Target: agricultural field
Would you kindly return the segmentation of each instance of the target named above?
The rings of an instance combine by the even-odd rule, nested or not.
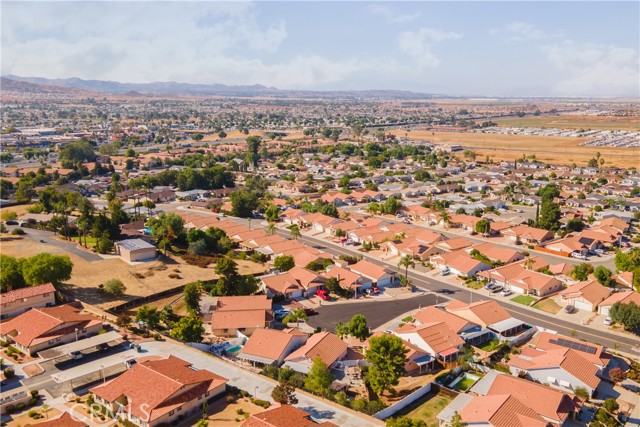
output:
[[[502,127],[529,127],[569,129],[589,129],[612,130],[640,130],[640,117],[634,116],[605,116],[583,115],[570,115],[546,115],[518,118],[517,117],[496,119],[492,120]]]
[[[640,150],[628,148],[594,147],[579,145],[590,140],[589,138],[578,138],[520,135],[485,134],[479,133],[453,132],[435,132],[423,130],[411,130],[408,134],[408,139],[425,140],[440,145],[460,145],[467,149],[475,151],[482,159],[488,155],[493,162],[506,161],[514,162],[514,159],[524,156],[535,155],[537,160],[552,164],[569,164],[574,163],[583,166],[599,152],[605,160],[605,166],[629,167],[630,158],[635,158],[640,164]],[[388,132],[399,132],[400,136],[405,134],[403,129],[395,129]],[[459,157],[463,154],[459,152]]]

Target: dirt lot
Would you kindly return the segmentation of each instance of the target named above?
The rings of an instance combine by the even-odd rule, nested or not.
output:
[[[213,265],[203,268],[186,264],[180,258],[172,259],[168,262],[154,261],[131,266],[118,258],[103,259],[96,261],[87,261],[60,248],[50,245],[45,247],[34,245],[32,240],[26,239],[8,239],[2,242],[2,254],[18,257],[28,257],[45,251],[58,255],[69,255],[74,265],[72,277],[62,288],[73,293],[78,299],[103,309],[107,309],[119,303],[136,297],[145,296],[199,280],[209,280],[217,277],[213,270]],[[105,297],[98,289],[98,285],[112,278],[121,279],[126,287],[125,296],[118,300]],[[243,260],[237,260],[240,274],[251,274],[265,271],[265,266],[254,262]],[[176,278],[168,277],[177,274]]]
[[[246,399],[240,399],[236,402],[228,405],[224,399],[221,399],[209,406],[209,413],[212,414],[208,416],[209,427],[230,427],[239,426],[245,419],[244,415],[239,415],[237,410],[240,410],[251,415],[264,411],[264,409],[250,402]]]
[[[578,146],[590,139],[584,138],[553,137],[521,135],[507,135],[455,132],[437,132],[413,130],[407,135],[411,139],[427,140],[437,144],[455,144],[471,148],[483,157],[487,155],[494,161],[512,161],[525,155],[535,154],[538,160],[554,164],[566,164],[574,162],[579,165],[586,166],[588,160],[595,156],[595,152],[600,152],[605,161],[605,166],[629,166],[630,156],[637,157],[640,162],[640,150],[619,148]],[[457,153],[460,158],[462,153]]]

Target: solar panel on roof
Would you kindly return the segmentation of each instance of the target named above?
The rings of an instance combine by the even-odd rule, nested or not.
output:
[[[550,343],[562,346],[568,348],[587,353],[596,355],[597,348],[586,344],[567,340],[562,338],[555,339],[549,340]]]

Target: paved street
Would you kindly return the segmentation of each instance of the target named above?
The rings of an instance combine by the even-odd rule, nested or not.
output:
[[[363,314],[367,319],[368,326],[373,329],[377,328],[388,321],[420,306],[423,307],[436,304],[436,296],[432,293],[411,298],[401,299],[380,298],[379,300],[363,301],[353,303],[325,305],[317,309],[319,314],[308,318],[307,323],[314,327],[320,327],[324,330],[334,331],[337,323],[349,321],[354,314]],[[439,302],[443,302],[443,298],[439,298]]]
[[[50,247],[53,246],[57,247],[88,261],[96,261],[104,259],[97,254],[96,254],[78,247],[78,246],[75,242],[65,241],[54,235],[54,233],[49,231],[29,228],[22,228],[25,232],[24,238],[31,240],[33,244],[39,246],[41,252],[48,252]],[[17,226],[8,226],[9,229],[17,228]],[[45,243],[41,242],[43,239]]]
[[[561,320],[550,314],[506,300],[472,292],[462,287],[427,277],[414,271],[409,271],[409,277],[416,287],[443,295],[442,300],[447,295],[466,302],[482,299],[494,299],[515,317],[541,327],[553,330],[566,335],[574,335],[579,339],[601,344],[612,349],[617,348],[621,351],[637,355],[631,348],[640,345],[640,340],[632,336],[601,331],[575,323]],[[303,242],[332,254],[337,255],[343,254],[360,255],[374,263],[398,271],[397,266],[384,262],[348,248],[330,244],[324,240],[304,235],[298,239]],[[397,316],[387,314],[386,310],[371,312],[372,317],[366,319],[372,324],[383,324]],[[277,230],[282,235],[288,237],[288,230]],[[324,308],[320,308],[318,316],[322,319]],[[414,302],[412,309],[418,308],[419,303]]]

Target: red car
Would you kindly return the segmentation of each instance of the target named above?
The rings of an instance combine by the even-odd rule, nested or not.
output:
[[[330,297],[327,291],[322,289],[317,291],[316,290],[316,295],[320,298],[326,301],[330,301]]]

